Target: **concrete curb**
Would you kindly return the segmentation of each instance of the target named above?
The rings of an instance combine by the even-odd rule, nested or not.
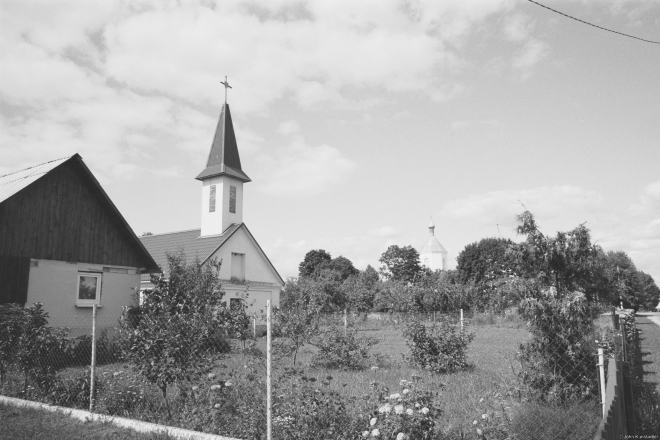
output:
[[[175,438],[183,440],[241,440],[238,439],[173,427],[114,416],[92,413],[88,411],[57,406],[15,398],[0,395],[0,403],[12,406],[23,407],[61,413],[73,418],[83,421],[91,421],[105,423],[111,423],[119,427],[132,429],[138,432],[147,433],[165,433]]]

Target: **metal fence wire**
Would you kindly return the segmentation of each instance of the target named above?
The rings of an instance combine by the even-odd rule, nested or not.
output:
[[[451,439],[592,440],[603,419],[603,395],[599,367],[607,378],[607,359],[621,357],[625,346],[615,340],[623,331],[614,327],[611,315],[589,310],[589,316],[544,316],[532,320],[513,310],[500,313],[457,312],[453,313],[360,313],[348,311],[316,316],[317,332],[294,353],[288,335],[273,331],[273,438],[291,438],[295,429],[300,438],[358,438],[373,437],[373,427],[381,423],[377,407],[370,407],[384,388],[395,394],[401,383],[436,391],[437,416],[434,420],[434,438]],[[0,311],[0,394],[9,396],[165,424],[245,439],[261,439],[266,435],[266,341],[262,317],[248,317],[236,325],[210,321],[202,322],[186,316],[159,321],[153,317],[109,316],[99,312],[75,316],[50,316],[5,308]],[[421,347],[404,335],[411,324],[421,324],[430,335],[435,328],[467,340],[464,367],[443,371],[416,362],[411,350]],[[329,364],[322,355],[328,346],[327,335],[344,332],[357,344],[369,339],[368,353],[347,352],[346,356],[363,356],[362,361],[349,368]],[[443,336],[431,350],[439,357],[459,356],[441,344],[450,344],[452,339]],[[403,408],[401,417],[414,418],[421,408]],[[317,419],[303,409],[313,406]],[[605,361],[599,364],[599,348]]]

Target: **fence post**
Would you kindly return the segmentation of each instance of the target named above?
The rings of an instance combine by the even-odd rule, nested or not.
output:
[[[437,312],[433,311],[433,321],[435,324],[436,320],[436,313]]]
[[[346,335],[347,331],[347,308],[345,308],[344,311],[344,332]]]
[[[272,339],[271,322],[272,318],[271,313],[271,301],[267,300],[267,375],[267,440],[272,440],[272,398],[271,375],[271,360]]]
[[[605,399],[606,394],[605,385],[604,357],[603,347],[599,347],[598,350],[598,362],[597,366],[599,369],[600,382],[601,402],[603,418],[607,417],[606,416]]]
[[[257,320],[257,314],[258,313],[254,312],[253,321],[253,336],[256,340],[257,334],[256,330]]]
[[[97,308],[97,304],[94,303],[92,313],[92,342],[91,365],[90,388],[90,398],[89,411],[92,412],[94,411],[95,401],[95,377],[96,355],[96,324]]]
[[[462,333],[464,329],[464,323],[463,310],[461,307],[460,312],[460,329]]]

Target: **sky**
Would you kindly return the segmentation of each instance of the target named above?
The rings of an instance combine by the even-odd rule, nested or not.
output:
[[[530,209],[544,234],[570,230],[584,222],[603,250],[624,250],[641,269],[660,281],[660,45],[629,38],[580,23],[524,0],[364,1],[353,0],[185,1],[4,1],[0,2],[0,175],[79,153],[137,235],[200,228],[202,183],[193,178],[204,169],[224,97],[223,78],[230,79],[228,95],[243,169],[253,181],[244,186],[244,221],[283,277],[296,276],[298,264],[311,248],[350,258],[358,268],[379,267],[378,257],[391,245],[422,247],[428,237],[429,218],[432,214],[436,236],[447,250],[450,268],[464,246],[490,236],[516,239],[516,215]],[[656,0],[545,0],[545,5],[591,23],[648,40],[660,41],[660,3]]]

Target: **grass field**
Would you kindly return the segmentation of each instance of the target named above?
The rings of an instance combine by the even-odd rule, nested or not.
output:
[[[422,385],[440,391],[440,405],[442,409],[441,430],[449,438],[477,439],[477,429],[482,429],[492,440],[508,438],[510,432],[518,432],[517,440],[578,440],[592,437],[598,422],[598,407],[589,402],[577,404],[570,408],[531,407],[522,399],[516,375],[520,367],[516,355],[519,345],[531,337],[524,324],[518,321],[492,317],[473,321],[465,330],[476,335],[468,349],[469,370],[456,373],[436,375],[417,369],[404,361],[402,355],[409,351],[402,334],[403,325],[361,326],[360,335],[376,337],[380,342],[371,350],[378,354],[378,369],[358,371],[343,371],[309,367],[309,363],[317,348],[310,345],[303,347],[298,357],[298,366],[304,368],[306,377],[315,377],[319,385],[328,375],[333,377],[328,387],[346,398],[360,398],[374,392],[371,384],[375,381],[397,392],[401,379],[410,380],[413,375],[420,376]],[[99,387],[99,395],[112,395],[112,404],[119,403],[118,410],[112,414],[208,432],[209,426],[202,420],[186,420],[186,403],[177,404],[178,387],[171,388],[172,402],[177,412],[176,420],[168,421],[160,392],[153,385],[147,384],[132,371],[129,365],[122,363],[97,367],[97,374],[103,378],[103,385]],[[258,338],[255,350],[248,355],[238,350],[220,360],[213,372],[218,383],[221,378],[240,377],[250,358],[265,358],[266,338]],[[86,373],[84,368],[75,368],[60,372],[74,383],[76,377]],[[274,373],[275,378],[282,373],[284,367],[291,365],[291,358],[279,358]],[[216,424],[210,431],[231,436]],[[17,381],[11,388],[15,392],[2,392],[15,396],[21,382]],[[204,381],[200,388],[209,387],[214,382]],[[265,378],[265,371],[258,374]]]
[[[0,440],[51,440],[55,439],[78,440],[168,440],[172,438],[165,434],[142,434],[129,429],[124,429],[108,423],[83,422],[60,414],[35,409],[21,408],[0,404]]]

